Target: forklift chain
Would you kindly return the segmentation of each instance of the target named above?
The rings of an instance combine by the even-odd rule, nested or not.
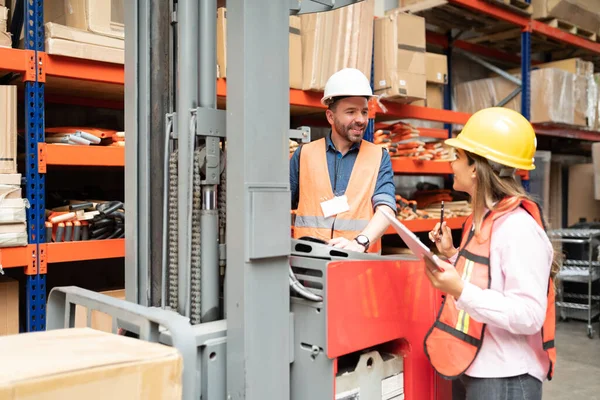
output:
[[[168,228],[169,232],[168,239],[168,294],[168,305],[172,310],[177,310],[178,306],[178,184],[178,150],[174,150],[169,157],[169,181],[168,185],[169,193],[169,205]]]
[[[202,197],[201,174],[200,168],[201,160],[201,152],[199,148],[194,151],[193,170],[193,182],[192,221],[192,230],[191,235],[192,239],[191,248],[191,295],[191,310],[190,317],[192,325],[201,323],[201,283],[202,279],[201,262],[201,219]]]

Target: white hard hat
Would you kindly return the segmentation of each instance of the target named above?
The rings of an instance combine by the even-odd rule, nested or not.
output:
[[[325,87],[323,99],[321,99],[321,103],[326,106],[330,104],[332,98],[340,96],[350,96],[373,97],[373,95],[369,80],[366,77],[360,70],[352,68],[345,68],[333,74],[328,80]]]

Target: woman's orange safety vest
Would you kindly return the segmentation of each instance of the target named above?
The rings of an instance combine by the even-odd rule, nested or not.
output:
[[[485,332],[486,325],[473,319],[463,310],[459,310],[456,305],[456,299],[446,294],[436,321],[427,334],[424,341],[425,352],[435,370],[446,379],[454,379],[462,375],[471,365],[481,347]],[[455,267],[463,279],[483,289],[489,289],[491,285],[490,264],[490,238],[494,221],[503,215],[514,210],[519,206],[524,208],[535,220],[541,227],[545,229],[540,210],[537,204],[528,200],[520,200],[508,198],[503,201],[497,211],[488,212],[482,223],[480,237],[486,239],[482,242],[476,239],[472,230],[472,214],[467,220],[463,229],[463,236]],[[550,365],[547,377],[551,381],[556,361],[555,336],[555,292],[553,279],[549,276],[546,318],[541,332],[543,347],[549,357]]]
[[[374,192],[382,157],[382,148],[363,139],[345,193],[349,206],[349,210],[329,217],[325,217],[321,207],[321,202],[333,199],[334,195],[329,176],[326,155],[326,140],[323,138],[302,146],[299,172],[299,200],[294,223],[294,238],[309,236],[328,241],[333,238],[342,237],[352,240],[361,233],[370,221],[374,214],[372,203],[372,197]],[[369,252],[379,252],[381,248],[380,239],[370,245]]]

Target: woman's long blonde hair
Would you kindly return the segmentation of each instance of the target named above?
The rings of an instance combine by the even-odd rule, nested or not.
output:
[[[499,202],[508,197],[512,198],[516,201],[525,200],[534,201],[525,191],[522,186],[514,177],[514,170],[510,168],[488,160],[480,156],[465,151],[469,165],[475,165],[476,175],[476,189],[471,200],[473,211],[473,224],[475,237],[479,236],[486,210],[499,211],[512,205]],[[557,275],[560,269],[559,254],[555,249],[554,251],[551,272],[553,278]]]

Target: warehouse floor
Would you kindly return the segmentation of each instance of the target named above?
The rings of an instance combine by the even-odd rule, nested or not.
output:
[[[557,347],[557,367],[554,380],[544,383],[544,400],[600,400],[600,339],[598,335],[599,328],[598,323],[594,324],[595,335],[593,339],[589,339],[587,335],[587,323],[571,320],[567,322],[562,322],[557,325],[556,341]]]

